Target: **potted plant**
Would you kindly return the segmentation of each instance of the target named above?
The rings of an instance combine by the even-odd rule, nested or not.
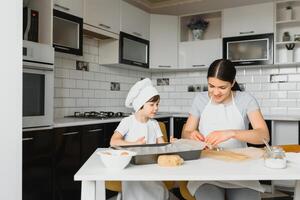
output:
[[[191,29],[194,41],[195,40],[201,40],[203,36],[203,33],[207,28],[209,24],[209,22],[204,19],[200,17],[201,18],[192,18],[190,22],[189,22],[187,26],[190,30]]]

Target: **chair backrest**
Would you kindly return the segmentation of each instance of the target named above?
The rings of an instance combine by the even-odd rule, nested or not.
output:
[[[168,142],[168,138],[166,129],[166,125],[162,122],[158,122],[162,133],[163,135],[163,140],[166,142]]]

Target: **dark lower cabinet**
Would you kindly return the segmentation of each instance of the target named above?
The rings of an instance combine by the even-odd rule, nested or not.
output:
[[[22,177],[22,200],[53,200],[53,144],[53,135],[52,130],[43,130],[41,131],[37,131],[23,132],[23,163],[22,170],[23,168]]]
[[[110,146],[110,141],[111,137],[113,134],[119,123],[120,122],[113,122],[111,123],[106,123],[105,126],[105,132],[104,136],[105,135],[103,139],[103,146],[101,146],[106,148]]]
[[[166,128],[167,136],[169,142],[170,138],[170,118],[168,117],[164,117],[166,118],[157,118],[156,120],[159,122],[163,122],[165,124]]]
[[[54,129],[55,149],[55,168],[54,172],[55,172],[54,176],[55,186],[54,190],[55,196],[55,200],[80,200],[81,190],[81,186],[80,182],[74,180],[74,176],[81,166],[81,140],[82,126],[77,126],[73,127],[58,128]]]
[[[83,126],[82,129],[83,129],[81,139],[81,162],[83,165],[86,161],[92,154],[97,148],[106,146],[105,145],[105,139],[104,141],[105,134],[104,125],[102,124],[95,124],[97,125],[93,125]]]
[[[187,120],[187,118],[185,117],[174,117],[174,137],[179,139],[180,137],[181,139],[181,135],[183,127]]]

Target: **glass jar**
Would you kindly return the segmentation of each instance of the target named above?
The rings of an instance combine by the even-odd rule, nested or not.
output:
[[[271,147],[271,153],[270,151],[266,149],[264,156],[264,165],[267,167],[275,169],[279,169],[286,168],[286,158],[285,153],[283,149],[279,147]]]

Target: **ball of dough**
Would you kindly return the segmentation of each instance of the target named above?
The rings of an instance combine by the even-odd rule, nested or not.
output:
[[[158,158],[158,165],[164,167],[173,167],[178,166],[183,164],[184,160],[178,155],[160,155]]]

